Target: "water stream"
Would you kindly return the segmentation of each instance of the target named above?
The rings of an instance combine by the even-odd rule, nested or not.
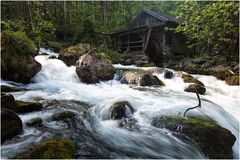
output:
[[[90,134],[92,139],[88,141],[96,141],[96,146],[102,146],[102,151],[107,157],[116,158],[206,158],[200,149],[194,145],[183,141],[174,136],[169,130],[156,128],[151,126],[151,121],[153,117],[164,115],[172,115],[183,114],[186,108],[194,106],[198,103],[196,95],[192,93],[184,92],[184,88],[188,85],[180,78],[179,73],[172,70],[174,77],[173,79],[164,79],[163,73],[159,73],[157,67],[147,67],[125,66],[118,64],[114,65],[115,68],[122,69],[129,69],[156,70],[155,74],[164,82],[166,86],[157,88],[147,87],[142,91],[132,88],[128,85],[122,84],[116,79],[95,84],[86,84],[82,83],[75,72],[75,66],[67,67],[61,60],[55,59],[49,59],[47,55],[39,55],[34,58],[42,65],[42,70],[32,79],[32,83],[24,85],[1,80],[1,84],[8,85],[20,85],[30,90],[26,91],[13,93],[15,99],[20,100],[31,101],[64,100],[85,102],[93,106],[88,110],[89,114],[87,119],[83,117],[76,106],[66,105],[45,108],[41,111],[23,114],[20,114],[23,123],[35,117],[42,117],[44,125],[49,129],[41,130],[27,127],[24,123],[24,130],[22,134],[13,139],[2,144],[1,152],[2,158],[10,158],[26,150],[43,139],[57,136],[62,137],[71,138],[80,143],[82,137],[78,134]],[[233,148],[234,154],[234,158],[239,158],[239,122],[240,118],[239,101],[239,86],[228,86],[224,81],[218,80],[214,76],[192,75],[196,78],[203,82],[207,89],[205,94],[201,95],[202,105],[201,109],[192,110],[189,114],[208,116],[215,120],[217,123],[231,131],[237,138]],[[107,119],[109,108],[114,102],[125,100],[129,101],[136,111],[133,116],[138,122],[139,130],[135,131],[131,131],[118,127],[116,121]],[[75,112],[85,124],[80,124],[69,130],[65,124],[60,122],[54,122],[49,120],[52,114],[62,110],[69,110]],[[57,56],[57,54],[48,50],[41,49],[42,52]]]

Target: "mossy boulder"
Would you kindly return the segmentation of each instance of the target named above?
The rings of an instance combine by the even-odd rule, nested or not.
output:
[[[30,82],[32,77],[36,75],[41,69],[41,64],[37,62],[34,58],[37,54],[37,49],[32,41],[27,37],[25,33],[21,32],[5,31],[1,33],[1,69],[2,73],[1,75],[3,79],[11,80],[12,81],[24,83],[28,83]]]
[[[61,50],[59,54],[58,59],[62,60],[67,66],[75,65],[80,56],[84,55],[86,53],[83,50],[82,51],[78,45],[73,45],[75,46],[71,46],[67,48]]]
[[[203,94],[206,92],[206,88],[204,86],[197,84],[192,84],[188,85],[189,86],[185,89],[183,89],[185,90],[183,91],[196,93]]]
[[[162,117],[154,118],[152,122],[152,125],[158,128],[165,128],[178,134],[186,136],[190,138],[196,142],[204,153],[205,153],[208,158],[213,159],[231,159],[233,158],[233,154],[232,147],[236,141],[236,137],[228,130],[222,127],[215,122],[211,120],[197,117],[190,117],[186,119],[182,117],[178,116],[164,116]]]
[[[57,121],[64,121],[66,119],[74,119],[76,115],[74,112],[68,111],[63,111],[65,112],[61,112],[53,114],[52,119],[52,120]]]
[[[22,122],[18,115],[13,111],[8,109],[2,108],[1,109],[1,143],[5,142],[7,140],[12,138],[20,133],[22,133],[21,132],[23,128],[22,126]]]
[[[26,91],[26,89],[17,87],[9,86],[1,85],[1,92],[13,92]]]
[[[225,80],[228,85],[239,85],[239,75],[234,75],[236,76],[227,77]]]
[[[190,75],[184,74],[183,73],[182,78],[185,83],[193,83],[198,84],[202,86],[204,86],[204,84],[200,81]]]
[[[41,110],[42,108],[43,107],[41,103],[35,102],[30,102],[18,101],[17,99],[16,104],[15,112],[16,111],[18,113],[23,113],[35,111]]]
[[[32,119],[27,122],[26,123],[27,126],[30,127],[36,127],[41,126],[43,121],[42,118],[34,118]]]
[[[12,109],[10,110],[15,110],[16,107],[16,103],[14,98],[11,94],[7,94],[1,93],[1,108]]]
[[[49,139],[44,141],[33,148],[30,152],[18,157],[18,158],[27,159],[73,159],[75,158],[74,155],[76,151],[76,146],[74,142],[70,140],[61,138],[52,138],[54,139]]]
[[[86,54],[80,57],[76,64],[76,72],[81,81],[89,84],[92,83],[96,83],[102,80],[109,80],[113,79],[114,75],[116,71],[110,62],[98,55],[99,54],[96,49],[92,49]]]
[[[138,70],[134,71],[127,71],[123,73],[123,78],[121,79],[121,83],[128,84],[134,84],[140,86],[163,86],[165,85],[157,76],[153,75],[150,73]]]

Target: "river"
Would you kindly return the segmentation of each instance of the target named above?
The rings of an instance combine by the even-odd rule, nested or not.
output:
[[[44,125],[49,129],[45,130],[40,130],[28,127],[24,124],[24,130],[22,134],[13,139],[2,144],[1,153],[2,158],[10,158],[24,151],[45,138],[60,136],[71,138],[80,143],[79,137],[81,126],[89,133],[94,141],[99,142],[95,145],[102,145],[104,149],[100,151],[112,158],[206,158],[202,152],[196,147],[190,144],[184,142],[171,134],[168,130],[156,128],[150,125],[153,117],[164,115],[173,115],[182,114],[189,107],[195,106],[198,102],[195,93],[184,92],[184,88],[189,84],[184,83],[178,72],[171,70],[174,74],[173,79],[164,79],[163,73],[157,72],[158,68],[154,67],[147,67],[125,66],[116,63],[114,67],[118,69],[128,69],[155,70],[154,74],[165,83],[166,86],[156,88],[152,87],[147,87],[143,90],[137,90],[125,84],[122,84],[116,79],[95,84],[86,84],[82,83],[75,72],[75,66],[67,67],[61,60],[48,58],[50,54],[57,56],[58,54],[42,48],[40,52],[47,52],[49,55],[38,55],[34,58],[42,65],[42,70],[32,79],[32,83],[25,85],[1,80],[1,84],[8,85],[16,85],[26,87],[29,91],[17,92],[13,93],[15,99],[27,101],[38,101],[42,102],[48,100],[81,101],[91,105],[92,107],[88,109],[89,114],[86,120],[79,112],[77,106],[64,106],[44,108],[42,111],[33,112],[19,115],[24,123],[35,117],[42,117]],[[229,130],[235,135],[237,139],[233,147],[234,158],[239,158],[239,122],[240,118],[239,99],[239,86],[229,86],[223,81],[219,80],[212,76],[198,75],[191,75],[205,84],[207,90],[205,94],[201,96],[202,104],[202,108],[189,111],[188,114],[208,116],[215,120],[220,125]],[[131,131],[118,127],[117,122],[107,118],[109,108],[113,103],[122,100],[126,100],[133,106],[136,111],[132,116],[138,121],[139,131]],[[51,115],[60,110],[69,110],[76,113],[85,124],[76,126],[74,130],[67,130],[64,123],[49,121]]]

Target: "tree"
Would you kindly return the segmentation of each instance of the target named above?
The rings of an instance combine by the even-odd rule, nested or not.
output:
[[[206,2],[188,1],[180,6],[176,13],[180,21],[182,21],[182,25],[178,26],[176,31],[185,34],[188,38],[188,42],[190,47],[196,48],[199,53],[215,53],[224,54],[228,59],[235,51],[235,55],[239,54],[238,47],[238,38],[239,22],[238,24],[239,16],[239,2],[229,1]]]

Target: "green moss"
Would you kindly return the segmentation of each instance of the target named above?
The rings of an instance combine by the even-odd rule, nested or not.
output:
[[[31,152],[28,158],[33,159],[73,159],[76,147],[75,143],[71,141],[66,139],[62,139],[58,138],[59,139],[50,139],[43,142],[35,147]]]
[[[151,63],[144,64],[144,67],[156,67],[156,66],[153,62]]]
[[[1,85],[1,92],[15,92],[22,91],[26,90],[26,89],[15,87],[9,86]]]
[[[118,62],[123,59],[124,60],[130,58],[130,55],[128,53],[124,52],[121,53],[117,51],[111,50],[105,50],[104,53],[110,57],[113,63],[114,62]]]
[[[62,49],[60,52],[60,56],[61,54],[65,54],[68,55],[66,54],[73,55],[77,55],[78,57],[83,55],[84,54],[86,53],[82,50],[80,48],[78,45],[74,45],[72,46],[67,47],[69,48]]]
[[[36,55],[37,47],[36,49],[35,45],[32,40],[29,39],[24,32],[16,32],[5,30],[7,31],[2,32],[1,37],[1,43],[2,47],[1,50],[2,55],[7,54],[11,54],[8,56],[16,55],[20,56],[21,55]]]
[[[42,108],[42,104],[37,102],[30,102],[18,101],[17,99],[16,104],[16,109],[15,109],[17,113],[22,113],[34,111],[41,110]]]

